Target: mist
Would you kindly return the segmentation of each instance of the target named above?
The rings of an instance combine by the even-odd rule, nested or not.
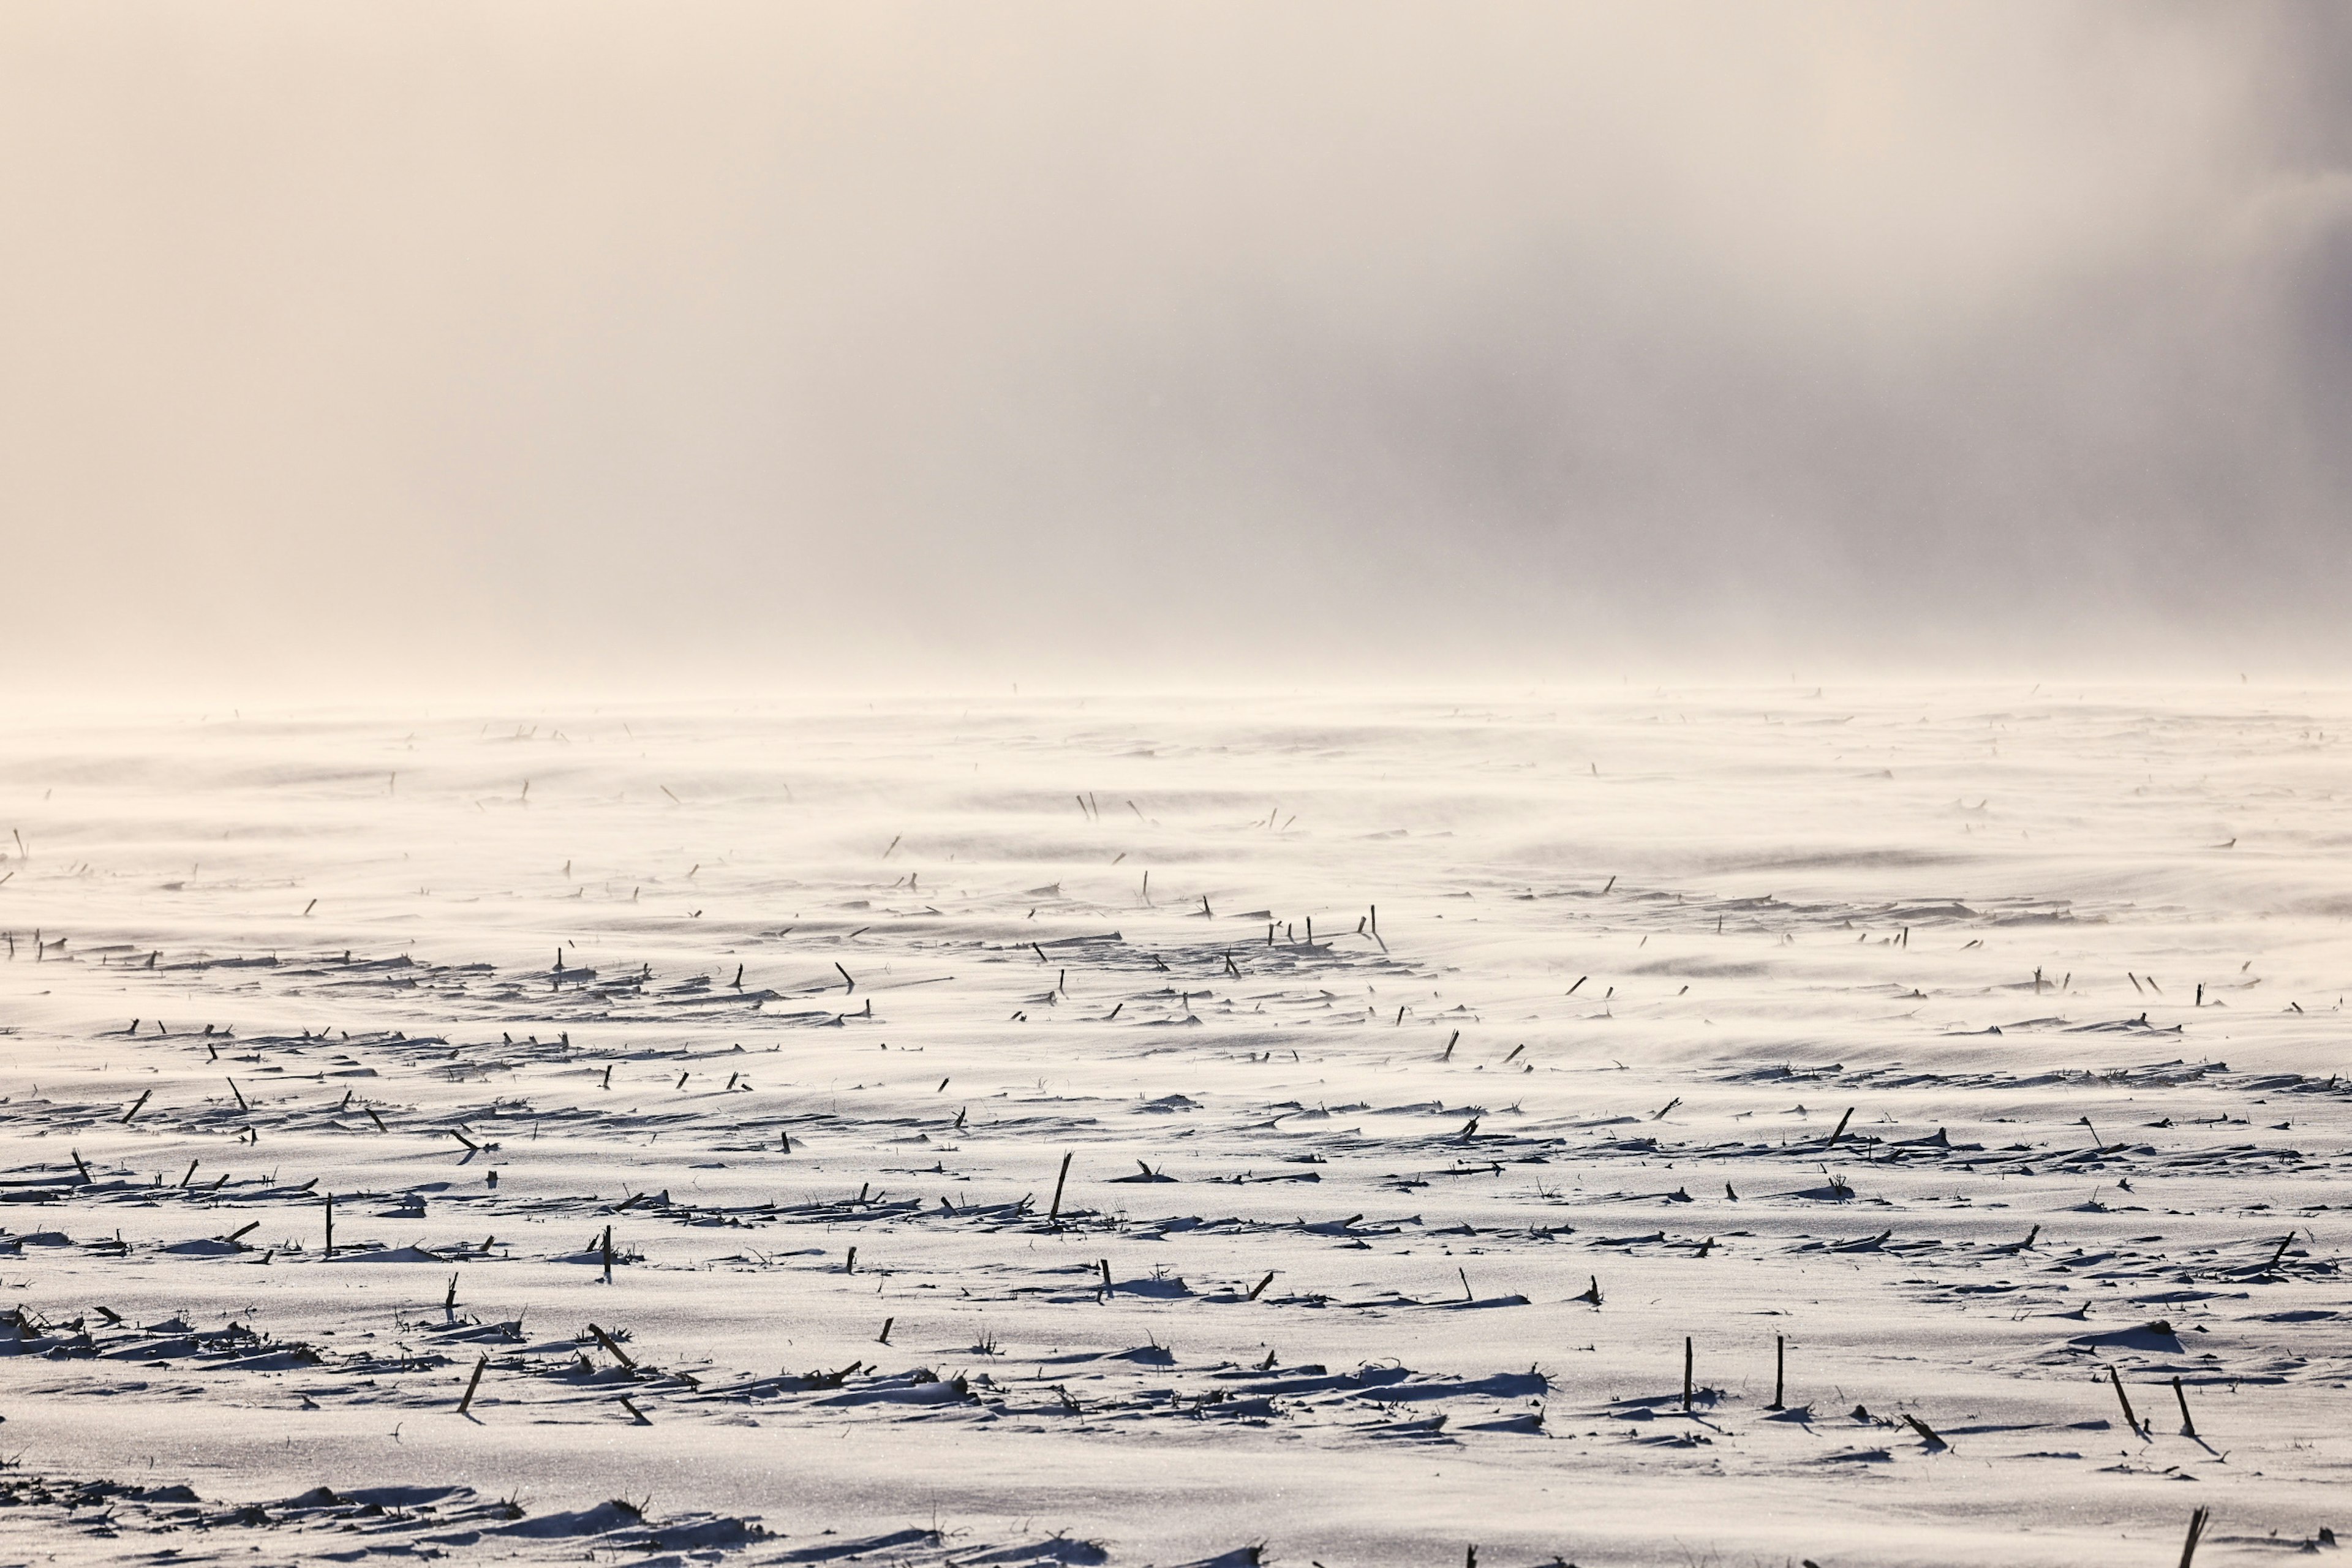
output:
[[[0,639],[32,689],[318,694],[536,687],[643,691],[1611,678],[2032,672],[2341,675],[2352,458],[2352,22],[2328,6],[2050,5],[8,5],[0,23],[0,510],[13,592]]]

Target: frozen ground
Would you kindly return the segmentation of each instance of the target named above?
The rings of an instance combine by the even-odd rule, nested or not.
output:
[[[2352,1517],[2352,1291],[2347,1291],[2352,847],[2345,693],[1784,689],[1432,704],[1312,699],[9,722],[1,732],[1,1159],[0,1560],[266,1563],[394,1555],[612,1561],[1415,1564],[1906,1563],[2171,1563],[2200,1506],[2207,1564],[2326,1551]]]

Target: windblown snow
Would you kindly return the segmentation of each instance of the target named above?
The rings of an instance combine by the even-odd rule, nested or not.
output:
[[[2352,1476],[2352,1297],[2343,1273],[2352,1126],[2343,994],[2352,989],[2352,704],[2341,692],[1916,689],[1565,693],[1467,703],[1341,697],[1059,700],[8,721],[0,758],[0,1554],[12,1561],[247,1563],[375,1558],[730,1563],[2171,1563],[2199,1508],[2208,1564],[2331,1549]]]

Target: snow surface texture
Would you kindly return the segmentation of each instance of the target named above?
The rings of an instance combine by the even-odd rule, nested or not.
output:
[[[2352,1308],[2341,1266],[2352,1100],[2340,994],[2352,989],[2343,694],[1635,693],[1470,707],[1353,700],[1011,702],[506,718],[15,721],[5,732],[0,1219],[0,1558],[248,1563],[418,1557],[707,1562],[1531,1563],[2174,1563],[2193,1508],[2213,1509],[2200,1563],[2327,1550],[2345,1516]]]

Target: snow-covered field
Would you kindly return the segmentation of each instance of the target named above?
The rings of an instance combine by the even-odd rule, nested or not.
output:
[[[1242,698],[9,721],[0,729],[2,1038],[0,1559],[260,1563],[374,1556],[787,1563],[2172,1563],[2196,1508],[2213,1510],[2198,1562],[2268,1561],[2350,1525],[2352,1080],[2341,997],[2352,989],[2352,697],[2336,691],[1619,690],[1475,702]]]

